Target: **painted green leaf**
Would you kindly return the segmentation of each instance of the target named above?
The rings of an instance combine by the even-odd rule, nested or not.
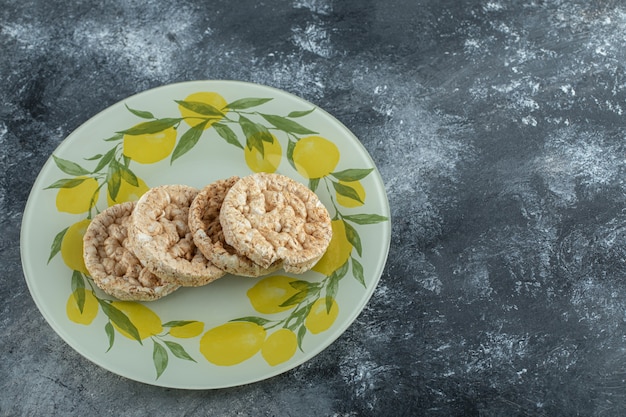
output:
[[[233,110],[242,110],[261,105],[272,100],[272,98],[242,98],[244,99],[239,99],[227,105],[226,108]]]
[[[277,128],[286,132],[297,134],[314,134],[318,132],[316,132],[309,129],[294,121],[281,116],[276,115],[264,114],[259,114],[266,120],[270,123]]]
[[[120,172],[121,178],[128,183],[133,186],[136,187],[139,185],[137,176],[135,175],[133,171],[128,168],[128,167],[118,163],[116,165]]]
[[[90,172],[78,164],[74,162],[58,157],[53,154],[53,158],[58,168],[65,173],[70,175],[77,176],[85,175],[90,173]]]
[[[110,142],[122,140],[124,135],[122,134],[124,133],[116,133],[116,134],[106,139],[103,140],[109,142]]]
[[[309,307],[309,310],[313,303],[309,303],[308,305],[303,308],[299,308],[293,311],[290,318],[295,319],[297,320],[301,318],[302,318],[303,320],[307,313],[307,308],[305,307]]]
[[[307,115],[313,112],[316,108],[311,108],[313,109],[302,111],[293,111],[289,113],[287,117],[294,118],[302,117]]]
[[[215,107],[207,103],[193,101],[175,100],[175,102],[181,106],[201,115],[208,116],[219,117],[224,116],[224,113]]]
[[[135,326],[128,318],[124,313],[105,300],[97,299],[103,311],[111,321],[121,329],[125,331],[141,344],[143,344],[141,340],[140,334]]]
[[[271,321],[260,317],[252,316],[246,316],[244,317],[237,318],[235,319],[229,320],[229,322],[239,322],[237,321],[250,322],[255,323],[261,326],[263,326]]]
[[[345,227],[346,237],[348,240],[356,250],[359,256],[362,256],[362,246],[360,237],[356,229],[344,220],[343,222]]]
[[[176,321],[170,321],[161,325],[164,327],[181,327],[185,326],[189,324],[195,323],[198,321],[194,320],[187,320],[185,321],[180,320]]]
[[[329,314],[332,307],[333,302],[336,297],[338,287],[338,283],[339,279],[336,278],[329,280],[329,284],[326,289],[325,304],[327,314]]]
[[[347,215],[343,216],[344,220],[348,220],[354,223],[361,225],[374,224],[386,221],[389,219],[385,216],[383,216],[376,214],[356,214],[354,215]]]
[[[297,293],[290,297],[278,306],[281,307],[287,307],[298,304],[304,300],[308,294],[308,290],[304,290]]]
[[[191,357],[185,350],[182,345],[179,344],[175,342],[169,341],[164,341],[165,344],[169,349],[177,358],[195,362],[197,361]]]
[[[297,321],[293,321],[294,318],[293,315],[288,318],[284,325],[284,327],[292,331],[295,331],[302,323]]]
[[[265,126],[258,124],[241,115],[238,122],[245,136],[247,141],[246,143],[249,149],[255,148],[259,151],[261,155],[264,155],[263,142],[273,142],[274,139]]]
[[[262,124],[256,123],[256,127],[259,131],[259,135],[261,136],[261,140],[264,142],[270,143],[274,143],[274,137],[270,132],[267,127],[263,126]]]
[[[347,260],[343,264],[328,277],[328,282],[326,286],[325,299],[325,305],[327,313],[329,313],[332,306],[333,300],[336,299],[337,292],[339,285],[339,281],[347,274],[349,267],[349,261]]]
[[[88,161],[92,161],[102,158],[103,155],[101,154],[97,154],[93,156],[88,158],[83,158],[83,159]]]
[[[298,347],[300,350],[300,351],[304,352],[302,346],[302,345],[304,338],[305,334],[306,336],[307,331],[306,327],[301,325],[298,329],[297,334],[297,341]]]
[[[319,287],[319,283],[315,283],[307,281],[301,280],[297,280],[289,283],[290,286],[295,289],[302,291],[311,291],[315,290]]]
[[[144,111],[131,108],[129,106],[125,104],[125,107],[133,114],[141,118],[149,119],[153,119],[155,118],[152,113],[148,111]]]
[[[361,180],[371,173],[373,171],[373,167],[368,169],[348,169],[341,171],[331,173],[331,175],[339,180],[348,182]]]
[[[240,115],[238,121],[239,124],[243,132],[246,137],[255,135],[258,131],[256,128],[256,124],[253,121],[242,115]]]
[[[352,265],[352,272],[355,279],[359,282],[365,287],[366,287],[363,268],[362,264],[353,257],[351,257]]]
[[[83,277],[81,272],[74,270],[72,274],[71,285],[72,292],[79,310],[82,315],[84,307],[85,301],[85,286]]]
[[[51,245],[50,254],[47,262],[49,263],[53,257],[57,255],[60,251],[63,238],[69,227],[67,227],[61,231],[55,236]]]
[[[153,339],[153,362],[157,373],[156,378],[157,379],[160,377],[167,367],[169,358],[166,350],[163,346]]]
[[[297,169],[293,160],[293,153],[296,143],[296,142],[289,139],[288,142],[286,155],[288,160],[290,164],[294,170],[298,170]]]
[[[285,323],[285,327],[293,331],[299,327],[304,321],[306,317],[312,308],[313,302],[308,302],[305,306],[297,308],[293,311]]]
[[[201,136],[208,121],[205,120],[199,124],[188,129],[181,137],[172,154],[170,163],[173,163],[177,159],[192,149],[197,143]]]
[[[284,324],[284,327],[292,331],[294,331],[300,326],[301,326],[304,321],[304,317],[297,313],[299,312],[294,310],[288,318]]]
[[[96,167],[93,172],[99,172],[101,170],[111,162],[115,156],[116,151],[116,147],[115,147],[110,150],[101,158]]]
[[[264,156],[264,145],[262,140],[261,140],[259,135],[253,135],[251,136],[246,138],[246,146],[251,150],[255,147],[259,152],[261,156]]]
[[[363,202],[361,198],[355,189],[351,187],[337,182],[331,181],[334,188],[337,193],[341,195],[359,202],[363,203]]]
[[[339,280],[343,278],[347,273],[349,268],[349,263],[347,259],[343,264],[332,273],[331,278]]]
[[[107,352],[113,347],[115,338],[115,334],[114,329],[110,321],[106,323],[105,328],[105,333],[106,333],[109,344],[109,345],[106,352]]]
[[[107,187],[109,195],[114,201],[117,197],[121,184],[122,177],[121,170],[121,165],[114,159],[109,166],[107,174]]]
[[[74,291],[78,289],[85,288],[85,284],[83,276],[81,272],[79,271],[74,270],[73,273],[71,281],[71,287],[72,291]]]
[[[243,146],[242,146],[233,130],[228,126],[224,124],[220,123],[213,123],[212,126],[218,134],[221,137],[228,143],[240,148],[243,149]]]
[[[137,125],[128,129],[118,132],[119,133],[129,135],[135,135],[150,134],[160,132],[166,129],[174,126],[179,123],[183,119],[179,118],[164,118],[155,120],[144,122]]]
[[[314,178],[309,180],[309,189],[311,189],[314,193],[317,189],[319,185],[320,179],[320,178]]]
[[[71,179],[61,179],[56,181],[52,184],[45,188],[46,189],[72,188],[81,184],[84,180],[85,182],[85,178],[73,178]]]
[[[299,327],[297,326],[303,325],[304,321],[311,311],[311,308],[313,308],[313,303],[317,300],[312,300],[302,307],[296,309],[291,315],[291,316],[287,322],[290,320],[295,320],[290,329],[293,331]]]
[[[261,124],[255,124],[255,126],[258,130],[259,134],[264,142],[273,143],[275,139],[274,138],[273,136],[269,131],[267,127]]]
[[[78,309],[82,315],[83,311],[85,303],[85,288],[79,288],[72,292],[72,294],[76,302]],[[76,272],[78,271],[73,271]]]

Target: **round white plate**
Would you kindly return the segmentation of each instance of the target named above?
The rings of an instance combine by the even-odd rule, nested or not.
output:
[[[195,81],[164,86],[137,94],[114,105],[87,121],[63,141],[42,169],[32,189],[24,212],[21,235],[21,255],[26,280],[35,303],[55,331],[75,350],[93,362],[119,375],[149,384],[176,388],[205,389],[228,387],[266,379],[304,363],[337,339],[359,315],[371,296],[382,273],[389,249],[391,228],[387,196],[379,174],[366,150],[349,130],[323,110],[295,96],[270,87],[234,81]],[[313,270],[298,276],[280,271],[268,277],[247,278],[228,275],[208,285],[196,288],[183,288],[155,302],[120,302],[97,289],[81,264],[81,235],[90,219],[110,204],[136,198],[149,187],[165,184],[185,184],[200,188],[220,178],[248,175],[257,170],[272,171],[286,175],[314,189],[333,217],[334,239],[324,260]]]

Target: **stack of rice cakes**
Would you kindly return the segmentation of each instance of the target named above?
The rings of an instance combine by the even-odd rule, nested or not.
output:
[[[242,178],[232,177],[215,181],[201,190],[185,185],[163,185],[152,188],[136,202],[128,202],[111,206],[94,217],[85,234],[83,254],[86,266],[96,285],[109,295],[122,300],[150,301],[164,297],[182,286],[194,287],[206,285],[227,274],[256,277],[268,274],[282,268],[287,272],[298,274],[308,271],[322,256],[328,247],[332,234],[330,215],[315,193],[302,184],[280,174],[257,173]]]

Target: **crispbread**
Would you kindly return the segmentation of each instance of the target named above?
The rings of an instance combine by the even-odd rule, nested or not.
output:
[[[142,265],[128,245],[127,233],[131,215],[135,206],[135,202],[127,202],[109,207],[94,217],[88,227],[83,239],[83,255],[86,267],[96,285],[108,294],[122,300],[150,301],[158,299],[173,292],[179,288],[178,284],[167,281],[154,274]]]
[[[231,187],[223,201],[220,212],[220,221],[226,242],[255,263],[264,268],[268,268],[277,261],[282,261],[285,272],[302,273],[309,269],[319,260],[326,250],[332,235],[331,221],[328,211],[313,192],[305,186],[288,177],[279,174],[257,173],[240,179]]]
[[[278,261],[266,268],[261,267],[245,256],[239,253],[225,241],[220,222],[220,209],[225,196],[230,188],[240,179],[236,175],[227,179],[220,179],[204,187],[194,199],[190,207],[188,223],[195,243],[199,250],[217,267],[229,273],[243,276],[256,277],[270,273],[280,268],[282,262]]]
[[[208,261],[195,245],[188,226],[188,214],[190,205],[199,191],[192,187],[184,185],[162,185],[150,189],[139,200],[133,213],[129,230],[129,235],[132,247],[140,260],[153,272],[183,286],[199,286],[207,284],[223,276],[225,273]]]

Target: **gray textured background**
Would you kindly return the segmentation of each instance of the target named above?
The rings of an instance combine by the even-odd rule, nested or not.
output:
[[[395,0],[383,2],[347,0],[241,1],[90,1],[60,2],[3,0],[0,6],[0,347],[0,415],[342,416],[417,415],[434,416],[613,416],[626,411],[626,271],[625,150],[623,113],[626,108],[626,5],[623,1],[557,0]],[[270,85],[301,96],[333,114],[358,136],[378,165],[388,191],[394,223],[389,261],[373,298],[354,324],[330,347],[312,360],[286,374],[252,385],[216,391],[186,391],[153,387],[118,377],[85,360],[57,336],[36,309],[25,284],[19,253],[19,230],[25,202],[36,175],[57,145],[74,129],[100,111],[131,94],[168,83],[199,79],[235,79]]]

